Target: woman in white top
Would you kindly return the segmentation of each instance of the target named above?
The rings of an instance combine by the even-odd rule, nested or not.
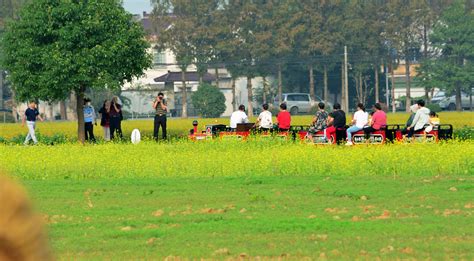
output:
[[[263,104],[262,106],[263,110],[259,115],[256,124],[256,126],[258,126],[260,130],[265,131],[269,130],[273,127],[272,114],[269,110],[268,112],[269,105],[267,104]]]
[[[352,133],[362,130],[364,127],[368,122],[368,114],[369,113],[365,112],[365,108],[363,104],[359,103],[357,106],[357,110],[354,115],[353,118],[352,123],[353,125],[349,128],[347,130],[347,141],[346,145],[353,145],[352,140]]]

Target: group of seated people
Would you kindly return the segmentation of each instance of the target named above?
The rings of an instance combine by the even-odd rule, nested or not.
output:
[[[262,106],[263,111],[259,115],[255,124],[255,127],[262,131],[268,131],[274,129],[274,125],[272,117],[272,113],[268,110],[270,105],[264,103]],[[287,106],[285,102],[279,105],[280,111],[277,116],[275,125],[276,125],[279,131],[289,131],[291,127],[291,114],[287,110]],[[232,131],[236,131],[237,127],[237,124],[249,123],[249,119],[245,112],[245,105],[240,105],[237,111],[233,112],[230,119],[230,127]]]
[[[346,129],[346,113],[341,109],[341,105],[337,103],[333,105],[333,111],[329,113],[325,110],[325,104],[321,101],[318,105],[318,109],[312,121],[309,133],[314,134],[322,131],[329,142],[337,130],[345,130],[347,135],[347,140],[346,145],[353,145],[352,140],[352,134],[363,130],[367,138],[373,132],[383,130],[387,125],[387,116],[380,103],[373,104],[373,112],[367,113],[365,107],[362,103],[358,103],[356,109],[349,127]],[[437,114],[426,108],[424,100],[418,100],[417,103],[411,106],[412,113],[402,133],[411,139],[415,132],[424,130],[429,133],[435,127],[441,123]],[[274,129],[272,114],[269,110],[269,104],[262,104],[263,111],[259,114],[255,127],[263,131]],[[275,125],[280,132],[289,131],[291,126],[291,116],[287,109],[286,102],[279,105],[280,110],[276,118],[277,121]],[[230,125],[232,132],[236,130],[238,124],[250,122],[245,112],[245,105],[240,105],[238,110],[231,114]]]

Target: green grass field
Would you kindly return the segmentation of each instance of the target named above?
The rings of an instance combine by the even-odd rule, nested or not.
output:
[[[316,146],[278,140],[247,141],[215,141],[195,143],[184,140],[173,140],[165,143],[145,141],[137,145],[127,143],[89,144],[83,145],[73,142],[51,146],[0,145],[0,169],[25,185],[47,225],[53,252],[58,260],[161,260],[167,257],[183,259],[286,259],[290,260],[313,259],[390,259],[474,260],[474,153],[474,140],[451,141],[434,144],[389,144],[381,146]],[[38,129],[46,135],[61,134],[74,137],[75,123],[41,123]],[[442,119],[459,127],[472,125],[471,113],[461,114],[445,114]],[[25,131],[18,124],[0,125],[0,137],[13,138]],[[169,123],[175,136],[185,135],[193,120],[174,120]],[[125,132],[137,127],[149,134],[151,127],[150,121],[124,121]],[[296,124],[303,124],[311,117],[295,117]],[[388,120],[399,121],[407,115],[393,115]],[[202,120],[203,124],[215,120]]]
[[[159,260],[169,256],[184,258],[233,259],[244,257],[279,258],[298,260],[305,258],[356,259],[473,259],[474,230],[472,226],[474,210],[474,145],[472,141],[431,144],[398,144],[381,146],[333,147],[318,147],[295,143],[265,141],[259,142],[221,142],[193,143],[183,142],[165,143],[144,142],[138,145],[123,144],[90,145],[68,144],[53,146],[0,146],[0,165],[27,187],[48,225],[51,244],[57,258],[61,260],[115,260],[144,259]]]

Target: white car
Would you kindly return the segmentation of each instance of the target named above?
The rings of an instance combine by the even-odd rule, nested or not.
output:
[[[317,106],[318,103],[322,101],[321,97],[316,96],[316,100],[312,100],[309,94],[305,93],[283,93],[282,96],[283,102],[287,104],[287,109],[292,115],[296,115],[300,113],[309,113],[312,107]],[[326,103],[326,108],[332,109],[332,103]],[[274,102],[274,106],[279,106],[278,98],[276,98]]]

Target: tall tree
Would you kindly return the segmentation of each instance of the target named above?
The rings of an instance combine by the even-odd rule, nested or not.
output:
[[[410,73],[411,63],[415,58],[420,49],[422,40],[418,33],[423,15],[426,10],[424,1],[391,0],[386,5],[387,11],[385,29],[386,38],[391,42],[391,46],[398,51],[398,56],[404,60],[405,66],[406,92],[406,111],[409,112],[411,103],[411,75]]]
[[[230,1],[226,3],[224,7],[227,27],[229,37],[226,50],[227,56],[232,58],[232,61],[234,73],[233,77],[242,76],[247,77],[247,83],[248,115],[253,117],[253,90],[252,79],[258,75],[256,64],[261,57],[259,42],[257,33],[260,29],[259,20],[262,19],[263,11],[260,7],[258,1],[246,0],[242,1]]]
[[[84,127],[83,100],[85,91],[89,88],[99,90],[120,88],[125,81],[131,81],[133,77],[141,76],[144,70],[150,66],[151,58],[147,52],[148,44],[145,40],[143,28],[137,23],[132,21],[132,16],[126,12],[120,4],[114,0],[64,1],[46,0],[35,0],[26,5],[21,14],[20,19],[7,24],[7,29],[3,42],[5,57],[3,63],[9,72],[18,100],[38,99],[49,101],[55,101],[67,98],[70,93],[74,91],[77,101],[78,135],[79,141],[84,142]]]
[[[461,92],[472,93],[472,86],[474,86],[474,10],[468,7],[468,1],[464,0],[455,0],[443,13],[439,20],[434,26],[431,38],[433,45],[438,52],[437,56],[423,64],[421,73],[427,76],[431,83],[440,87],[449,93],[455,93],[456,99],[456,110],[460,111],[462,109],[461,98]]]

